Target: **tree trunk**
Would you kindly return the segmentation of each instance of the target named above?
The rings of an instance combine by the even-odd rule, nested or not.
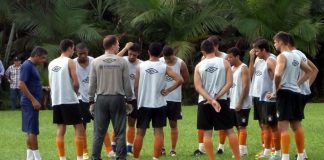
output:
[[[6,69],[8,66],[9,59],[12,45],[13,41],[14,34],[15,30],[15,23],[12,23],[12,25],[9,38],[7,45],[6,51],[5,54],[4,65]]]

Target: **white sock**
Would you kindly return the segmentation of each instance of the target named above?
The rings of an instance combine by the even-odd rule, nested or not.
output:
[[[282,156],[281,155],[281,150],[276,150],[274,153],[274,155]]]
[[[160,160],[158,158],[154,157],[153,156],[153,160]]]
[[[304,149],[303,153],[304,151],[304,158],[308,158],[307,153],[306,155],[306,150]]]
[[[59,160],[66,160],[66,157],[59,157]]]
[[[83,160],[83,156],[77,156],[77,160]]]
[[[270,155],[271,151],[271,149],[264,149],[263,155],[268,156]]]
[[[218,149],[220,149],[224,150],[224,144],[220,144],[219,142]]]
[[[205,152],[205,150],[204,143],[199,143],[199,148],[198,148],[201,152]]]
[[[240,154],[247,154],[247,146],[245,145],[239,145],[239,148]]]
[[[133,146],[133,144],[127,142],[127,146]]]
[[[303,160],[304,158],[304,153],[298,153],[297,156],[297,160]]]
[[[32,150],[33,155],[35,160],[42,160],[41,156],[40,155],[39,150]]]
[[[34,160],[34,156],[32,150],[31,149],[27,149],[27,153],[26,151],[27,155],[26,160]]]
[[[282,154],[282,160],[289,160],[289,154]]]

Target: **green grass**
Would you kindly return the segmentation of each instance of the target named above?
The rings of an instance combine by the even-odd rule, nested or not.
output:
[[[21,111],[2,111],[0,114],[1,119],[0,124],[1,131],[0,134],[0,160],[5,160],[9,159],[20,160],[25,159],[26,148],[25,139],[25,135],[21,130]],[[321,136],[324,132],[324,127],[323,123],[324,119],[324,103],[319,104],[309,104],[305,110],[306,118],[303,122],[306,140],[305,141],[307,152],[310,158],[316,160],[323,159],[320,155],[324,147],[324,138]],[[196,120],[196,113],[197,109],[194,105],[189,107],[183,107],[183,120],[179,121],[179,129],[180,133],[177,148],[177,156],[173,158],[169,156],[163,157],[160,159],[183,159],[187,160],[202,159],[208,159],[204,156],[198,158],[192,156],[193,151],[197,149]],[[55,142],[56,127],[52,122],[52,111],[40,111],[40,122],[39,149],[44,160],[51,160],[58,159]],[[242,159],[254,159],[254,155],[261,150],[260,143],[259,129],[256,121],[252,120],[253,111],[250,115],[250,120],[248,128],[248,138],[247,142],[249,152],[249,156]],[[65,140],[65,144],[66,156],[70,159],[75,159],[74,134],[74,129],[70,125],[67,129]],[[141,152],[141,159],[151,159],[153,151],[153,146],[152,129],[149,129],[144,140],[143,148]],[[231,154],[228,143],[226,139],[225,151],[225,155],[216,155],[216,158],[220,160],[227,160],[231,159]],[[165,127],[165,144],[168,154],[170,143],[169,128]],[[92,123],[88,127],[88,144],[89,150],[91,150],[92,144]],[[290,147],[291,155],[295,154],[294,138],[291,135],[291,145]],[[214,149],[218,143],[217,132],[214,132]],[[103,156],[103,159],[109,159]],[[111,126],[109,130],[111,131]]]

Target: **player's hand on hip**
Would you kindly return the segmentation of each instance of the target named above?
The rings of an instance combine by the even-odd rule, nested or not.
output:
[[[167,96],[170,92],[169,93],[168,89],[163,89],[162,88],[161,93],[163,96]]]

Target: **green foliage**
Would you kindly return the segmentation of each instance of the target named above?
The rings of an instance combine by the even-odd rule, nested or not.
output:
[[[311,2],[308,0],[300,0],[296,1],[288,0],[272,0],[266,1],[250,0],[245,1],[230,1],[233,5],[233,17],[230,22],[245,36],[251,41],[252,41],[259,37],[263,37],[267,39],[272,41],[272,37],[279,31],[284,31],[288,32],[292,34],[296,40],[297,47],[309,53],[315,54],[317,50],[316,39],[322,23],[319,21],[310,17],[310,12]]]
[[[216,1],[172,0],[162,0],[164,1],[156,0],[141,0],[129,1],[126,0],[122,1],[114,8],[123,21],[123,22],[127,28],[126,31],[143,38],[148,42],[155,41],[159,41],[170,45],[176,48],[178,56],[185,59],[191,56],[191,55],[195,50],[193,46],[195,42],[203,37],[205,37],[212,31],[217,32],[223,29],[228,24],[223,16],[226,12],[226,3],[223,1]]]

